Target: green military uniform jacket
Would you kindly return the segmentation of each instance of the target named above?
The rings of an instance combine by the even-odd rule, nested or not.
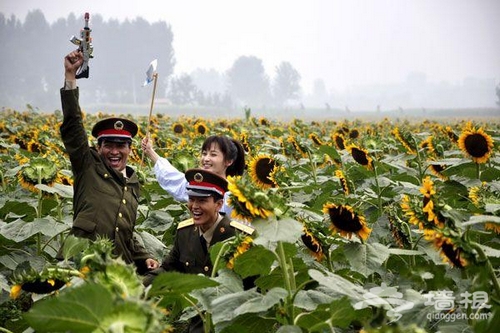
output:
[[[160,266],[166,271],[175,271],[196,274],[200,273],[205,275],[210,276],[212,272],[213,266],[210,260],[210,256],[208,252],[204,250],[200,241],[198,227],[194,224],[192,219],[179,223],[173,247]],[[243,231],[250,234],[253,232],[253,228],[242,224],[236,221],[231,221],[230,217],[224,216],[214,231],[210,245],[220,242],[233,236],[238,232]]]
[[[135,263],[140,271],[145,270],[145,260],[152,257],[138,242],[134,236],[134,232],[140,189],[139,179],[133,169],[127,166],[126,172],[127,178],[121,173],[107,166],[95,148],[89,146],[87,134],[83,126],[81,111],[79,104],[79,89],[67,90],[61,89],[61,97],[64,119],[60,129],[62,139],[70,158],[74,179],[74,191],[73,204],[74,216],[73,225],[70,233],[78,237],[94,239],[98,236],[104,236],[112,240],[115,246],[114,253],[122,258],[126,263]]]
[[[148,272],[143,282],[148,287],[153,281],[155,276],[163,272],[172,271],[195,274],[203,274],[207,276],[211,275],[213,268],[210,258],[209,252],[204,250],[200,238],[198,226],[194,225],[192,218],[179,223],[173,247],[158,269]],[[214,231],[211,242],[209,246],[230,238],[240,232],[244,232],[251,235],[255,229],[236,221],[231,221],[231,219],[225,215],[219,223]],[[199,315],[191,318],[187,332],[192,333],[203,333],[203,323]]]

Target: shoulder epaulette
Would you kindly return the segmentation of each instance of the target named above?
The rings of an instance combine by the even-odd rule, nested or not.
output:
[[[255,231],[255,229],[249,225],[247,225],[238,221],[232,220],[230,223],[231,226],[250,235]]]
[[[179,223],[177,227],[177,229],[180,229],[194,224],[194,222],[192,218],[185,220]]]

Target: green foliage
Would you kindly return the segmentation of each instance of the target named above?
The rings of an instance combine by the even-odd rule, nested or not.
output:
[[[35,130],[39,127],[56,124],[60,115],[43,117],[16,113],[9,114],[4,127],[11,137],[0,137],[0,160],[3,166],[0,205],[0,274],[2,327],[11,332],[31,329],[40,332],[157,332],[185,327],[190,318],[200,314],[207,329],[214,332],[318,332],[349,331],[384,332],[460,331],[492,332],[498,325],[500,247],[497,234],[500,223],[500,161],[497,156],[499,129],[495,123],[487,124],[494,147],[486,163],[477,164],[465,156],[451,136],[444,135],[444,125],[436,123],[338,121],[310,124],[302,120],[281,123],[273,121],[261,122],[251,117],[248,110],[248,119],[218,122],[203,119],[210,133],[228,135],[246,141],[248,158],[268,153],[277,163],[275,188],[260,188],[248,176],[242,198],[271,208],[269,218],[252,219],[253,234],[234,237],[211,247],[210,254],[214,267],[212,277],[169,272],[158,275],[151,286],[145,288],[135,268],[112,256],[112,243],[105,239],[90,241],[67,235],[71,225],[72,197],[71,185],[63,184],[60,177],[68,174],[69,165],[56,135],[38,135]],[[185,203],[178,203],[160,188],[151,167],[132,160],[130,164],[142,173],[143,187],[136,230],[138,238],[160,259],[172,245],[178,223],[188,217]],[[185,133],[154,132],[173,164],[183,167],[195,162],[196,148],[179,145],[183,142],[201,143],[203,139],[193,128],[201,119],[176,119],[161,117],[157,128],[171,128],[174,122],[182,123]],[[45,152],[49,169],[57,171],[56,182],[23,187],[19,175],[32,158],[39,162],[40,153],[29,151],[25,143],[35,136],[50,149]],[[347,144],[367,145],[367,155],[373,159],[373,170],[356,162],[347,149],[339,149],[333,141],[332,134],[344,133]],[[432,293],[450,292],[455,301],[453,309],[438,309]],[[482,308],[472,308],[463,297],[486,291],[488,299]],[[410,152],[391,133],[397,124],[414,151]],[[333,217],[325,207],[330,203],[343,208],[342,213]],[[64,261],[54,259],[62,243]],[[460,133],[461,123],[452,123],[453,133]],[[447,165],[437,174],[430,168],[437,165]],[[366,235],[359,233],[356,223],[364,224]],[[476,314],[484,317],[461,318],[462,314]],[[439,154],[421,144],[434,144]],[[145,124],[147,119],[137,118],[138,124]],[[88,115],[87,122],[94,122],[95,116]],[[423,140],[432,132],[433,140]],[[9,293],[17,298],[6,301]],[[356,129],[361,135],[350,135]]]

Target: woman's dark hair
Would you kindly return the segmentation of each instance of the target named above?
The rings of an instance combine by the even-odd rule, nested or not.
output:
[[[243,147],[241,143],[237,140],[230,138],[226,136],[220,136],[214,135],[206,138],[202,146],[201,150],[204,151],[209,149],[213,144],[217,144],[223,154],[226,161],[232,161],[233,163],[227,168],[226,173],[227,176],[233,176],[242,175],[246,167],[245,162],[245,152]]]

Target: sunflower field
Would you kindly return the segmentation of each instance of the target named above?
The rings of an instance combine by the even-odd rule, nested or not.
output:
[[[500,323],[500,123],[498,118],[468,121],[460,119],[300,120],[281,121],[247,116],[243,119],[217,119],[155,115],[151,118],[130,115],[84,114],[85,127],[89,130],[96,121],[109,116],[131,117],[140,127],[129,163],[139,174],[142,186],[136,232],[146,247],[160,259],[172,245],[178,223],[190,217],[185,204],[176,201],[157,184],[150,161],[140,152],[140,141],[149,131],[156,151],[182,171],[198,165],[201,144],[208,135],[226,135],[239,140],[246,150],[246,171],[242,177],[228,177],[233,218],[249,223],[256,231],[251,237],[236,237],[210,247],[214,271],[211,277],[176,273],[162,274],[146,289],[134,269],[111,255],[112,245],[106,238],[92,242],[67,235],[72,223],[72,172],[59,132],[63,113],[20,112],[7,109],[0,116],[0,161],[0,285],[2,292],[0,307],[0,332],[178,332],[193,315],[200,315],[208,332],[497,332]],[[65,260],[54,259],[64,240]],[[243,280],[253,278],[254,288],[243,288]]]

